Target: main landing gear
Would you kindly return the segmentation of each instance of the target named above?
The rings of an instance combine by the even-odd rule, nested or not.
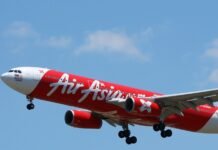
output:
[[[134,136],[130,136],[131,134],[130,129],[129,131],[128,125],[124,124],[126,125],[122,125],[123,130],[119,131],[118,135],[120,138],[124,138],[127,140],[125,140],[127,144],[135,144],[137,142],[137,138]],[[165,122],[159,122],[158,124],[154,124],[153,126],[153,130],[157,132],[160,131],[160,133],[161,137],[165,138],[167,137],[171,137],[172,135],[172,131],[170,129],[166,129],[165,131],[165,127],[166,127],[164,123]]]
[[[169,129],[165,130],[165,124],[162,122],[158,123],[160,124],[154,124],[153,126],[153,130],[157,132],[160,131],[161,135],[160,133],[161,137],[166,138],[167,137],[171,137],[172,135],[172,131]]]
[[[33,101],[33,98],[29,96],[26,96],[26,97],[29,102],[30,103],[26,105],[26,107],[29,111],[30,110],[34,109],[35,106],[32,101]]]
[[[137,142],[137,138],[134,136],[130,136],[131,133],[129,129],[128,130],[128,125],[122,126],[123,128],[123,130],[119,131],[118,136],[121,138],[126,138],[126,143],[129,144],[135,144]]]

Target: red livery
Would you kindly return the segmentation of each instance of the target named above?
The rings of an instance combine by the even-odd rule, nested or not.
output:
[[[98,129],[102,127],[102,120],[113,126],[121,126],[123,130],[118,133],[119,138],[125,138],[127,144],[133,144],[137,142],[137,138],[131,135],[129,128],[129,125],[138,124],[136,125],[152,126],[154,131],[159,132],[162,137],[164,138],[172,136],[172,131],[166,127],[176,128],[195,132],[208,133],[218,133],[218,108],[212,104],[218,100],[218,89],[213,89],[193,92],[165,95],[153,92],[138,89],[98,80],[88,78],[72,74],[70,74],[44,68],[32,67],[16,67],[1,75],[1,79],[10,87],[26,96],[29,101],[29,103],[26,108],[30,110],[34,108],[33,99],[39,99],[81,108],[84,110],[68,110],[65,115],[65,122],[70,126],[79,128]]]

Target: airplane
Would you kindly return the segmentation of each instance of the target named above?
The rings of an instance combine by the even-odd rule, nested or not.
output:
[[[16,67],[1,75],[1,80],[11,88],[25,95],[28,101],[27,107],[28,111],[34,109],[33,99],[38,99],[66,105],[81,108],[77,110],[68,110],[65,115],[65,123],[72,127],[87,129],[101,129],[103,120],[114,127],[119,126],[123,128],[118,132],[118,136],[126,141],[127,144],[135,144],[137,140],[136,136],[131,136],[131,132],[128,126],[140,125],[153,127],[153,130],[160,133],[161,137],[165,138],[172,136],[172,130],[167,128],[167,127],[180,129],[193,132],[206,133],[218,133],[218,107],[214,107],[214,102],[218,102],[218,89],[213,89],[193,92],[173,94],[166,95],[154,92],[143,90],[121,85],[67,73],[45,68],[35,67]]]

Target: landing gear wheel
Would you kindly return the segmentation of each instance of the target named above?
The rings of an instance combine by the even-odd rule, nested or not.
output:
[[[127,137],[126,139],[126,143],[129,144],[135,144],[137,142],[137,138],[134,136],[130,137]]]
[[[137,142],[137,138],[135,136],[131,136],[133,137],[130,137],[130,140],[132,144],[135,144]]]
[[[165,132],[165,133],[167,137],[171,137],[172,135],[172,131],[169,129],[168,128]]]
[[[28,106],[26,106],[28,110],[30,110],[34,109],[35,105],[32,103],[28,104],[26,105]]]
[[[154,124],[153,126],[153,130],[156,131],[156,132],[160,130],[159,127],[159,125],[158,124]]]
[[[161,131],[161,136],[162,138],[166,138],[167,136],[165,131]]]
[[[119,131],[118,135],[120,138],[124,138],[125,137],[124,132],[125,131]]]
[[[129,144],[133,143],[131,142],[131,138],[129,137],[126,138],[126,143]]]
[[[163,131],[165,128],[165,124],[161,122],[158,124],[158,126],[159,130]]]
[[[131,133],[130,134],[130,130],[124,130],[123,133],[124,131],[124,135],[125,137],[129,137]]]
[[[33,99],[34,98],[28,95],[26,95],[27,101],[28,99],[29,105],[28,103],[26,107],[29,111],[30,110],[34,109],[35,105],[32,103]]]
[[[119,131],[118,136],[121,138],[125,138],[125,140],[128,145],[131,144],[135,144],[137,142],[137,138],[134,136],[130,136],[131,134],[131,132],[128,127],[128,126],[129,125],[124,123],[122,126],[123,130]]]
[[[172,131],[169,129],[165,130],[165,126],[166,127],[164,123],[165,122],[161,122],[158,124],[154,124],[153,126],[153,130],[156,131],[160,131],[160,133],[161,137],[166,138],[167,137],[171,137],[172,135]]]

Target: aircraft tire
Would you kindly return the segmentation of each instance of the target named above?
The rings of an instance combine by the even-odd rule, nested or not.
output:
[[[34,109],[35,105],[34,107],[34,104],[31,103],[26,106],[28,110],[30,110]]]
[[[165,134],[168,136],[166,137],[171,137],[172,135],[172,131],[169,129],[168,128],[165,132]]]
[[[162,138],[166,138],[167,136],[165,131],[161,131],[161,136]]]
[[[159,127],[159,125],[158,124],[154,124],[153,126],[153,130],[157,132],[160,130]]]
[[[125,137],[124,132],[125,131],[119,131],[118,135],[120,138],[124,138]]]

